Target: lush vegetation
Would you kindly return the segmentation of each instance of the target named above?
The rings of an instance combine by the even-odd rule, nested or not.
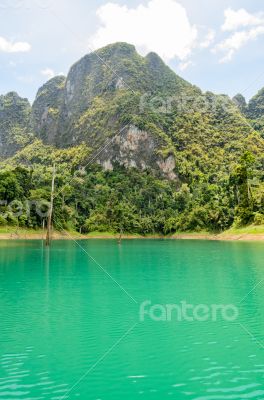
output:
[[[10,156],[15,152],[25,147],[32,140],[32,136],[30,126],[30,120],[31,108],[29,100],[20,98],[15,92],[11,92],[4,96],[0,95],[0,157],[5,156]]]
[[[57,167],[56,180],[55,207],[53,222],[57,229],[68,229],[84,232],[117,232],[143,234],[167,234],[179,231],[210,231],[217,232],[250,224],[260,225],[264,223],[264,89],[247,104],[242,95],[238,95],[232,100],[224,95],[217,96],[210,92],[204,93],[198,88],[183,80],[167,67],[157,55],[152,53],[145,57],[138,55],[133,46],[120,42],[86,56],[72,67],[68,77],[55,77],[40,88],[33,106],[13,93],[0,97],[0,156],[3,160],[0,171],[0,225],[11,225],[37,229],[46,223],[53,163]],[[135,128],[149,138],[150,147],[145,146],[141,152],[128,142],[121,148],[121,143],[129,127]],[[170,156],[175,164],[173,178],[169,178],[160,167]],[[114,137],[118,132],[119,139],[97,158],[93,157],[109,138]],[[97,163],[109,162],[109,156],[114,170],[104,171]],[[130,168],[121,165],[143,165],[146,167]]]
[[[83,167],[89,159],[90,149],[83,145],[67,150],[58,150],[49,146],[44,146],[38,141],[27,148],[10,160],[8,167],[3,168],[0,173],[0,198],[7,200],[1,207],[0,225],[11,225],[38,229],[46,222],[50,190],[53,161],[57,163],[54,221],[54,227],[59,230],[66,229],[87,233],[95,231],[100,232],[116,232],[146,234],[158,233],[167,234],[179,231],[202,231],[207,230],[217,232],[227,229],[232,226],[241,226],[253,223],[257,225],[264,223],[264,196],[261,170],[252,152],[245,152],[238,162],[233,165],[229,173],[221,171],[217,176],[194,169],[184,176],[186,183],[165,180],[151,171],[140,171],[133,168],[129,169],[116,165],[113,171],[105,171],[99,166],[95,164]],[[23,161],[24,167],[16,166]]]

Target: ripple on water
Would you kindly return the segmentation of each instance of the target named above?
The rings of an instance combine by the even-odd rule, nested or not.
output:
[[[228,395],[230,394],[220,395],[207,395],[199,397],[196,397],[192,400],[232,400],[251,399],[256,399],[260,400],[259,396],[263,396],[264,394],[264,390],[256,390],[256,391],[245,393],[241,393],[233,395],[234,394]]]
[[[69,398],[65,395],[69,389],[69,385],[64,383],[57,383],[49,377],[49,371],[33,371],[24,368],[28,362],[34,365],[34,360],[41,359],[43,355],[33,355],[32,350],[26,352],[28,353],[12,353],[6,354],[1,357],[0,362],[2,369],[6,375],[5,377],[0,377],[0,399],[8,400],[9,399],[33,400],[50,398],[54,400],[56,399]],[[38,393],[38,395],[32,395],[32,393]]]
[[[228,388],[209,389],[206,391],[211,392],[219,392],[223,393],[240,392],[244,392],[248,389],[249,389],[261,386],[260,384],[254,383],[252,384],[250,384],[236,387]]]
[[[80,398],[86,400],[120,400],[124,398],[136,400],[194,399],[211,400],[264,400],[262,349],[238,325],[224,321],[169,324],[147,321],[141,324],[123,340],[69,396],[67,392],[91,365],[126,332],[135,316],[138,320],[138,307],[78,249],[75,243],[54,243],[49,253],[50,259],[37,250],[38,244],[29,242],[23,246],[17,245],[14,252],[1,246],[0,261],[0,307],[2,311],[0,349],[0,400],[56,400]],[[113,277],[140,302],[149,299],[156,304],[169,304],[186,299],[193,304],[238,304],[241,299],[246,298],[240,308],[240,322],[261,342],[262,336],[264,302],[263,289],[260,285],[245,298],[247,294],[263,277],[263,247],[255,248],[255,244],[155,241],[124,241],[121,246],[116,246],[116,242],[90,241],[83,244],[102,264]]]

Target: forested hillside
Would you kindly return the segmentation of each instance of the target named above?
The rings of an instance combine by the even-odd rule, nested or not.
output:
[[[242,95],[238,95],[232,100],[227,96],[202,91],[176,75],[156,54],[152,53],[145,57],[138,55],[134,47],[125,43],[119,43],[105,47],[84,57],[71,68],[67,77],[55,77],[40,88],[32,106],[24,99],[13,93],[0,97],[0,154],[2,158],[0,176],[0,196],[2,200],[0,223],[36,228],[46,221],[45,210],[48,206],[52,168],[54,161],[57,168],[54,225],[58,229],[67,228],[84,232],[107,231],[148,234],[156,232],[165,234],[177,231],[197,230],[222,231],[233,225],[264,224],[264,185],[263,181],[264,157],[263,121],[264,115],[264,94],[263,90],[247,104]]]

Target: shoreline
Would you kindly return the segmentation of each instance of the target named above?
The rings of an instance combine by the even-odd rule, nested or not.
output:
[[[264,229],[253,229],[252,226],[249,232],[246,228],[241,228],[241,230],[230,230],[219,234],[215,234],[203,232],[178,233],[171,235],[163,236],[165,235],[149,235],[145,236],[129,234],[122,236],[122,240],[149,240],[147,239],[156,240],[199,240],[222,241],[264,241]],[[56,231],[52,233],[52,240],[92,240],[96,239],[101,240],[119,240],[119,234],[94,232],[86,235],[82,235],[75,232],[71,232],[65,233]],[[0,232],[0,240],[45,240],[46,234],[42,231],[24,230],[26,229],[16,230],[10,228],[5,232]]]

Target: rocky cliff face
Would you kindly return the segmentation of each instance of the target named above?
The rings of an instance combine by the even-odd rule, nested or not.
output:
[[[135,168],[143,170],[149,169],[150,170],[159,170],[162,176],[171,180],[176,180],[177,177],[174,171],[175,167],[175,160],[173,155],[168,155],[167,157],[163,157],[158,153],[158,149],[161,148],[161,143],[156,136],[148,132],[139,130],[136,126],[131,125],[128,129],[114,137],[106,148],[99,152],[98,157],[98,162],[102,165],[105,170],[113,170],[114,165],[117,164],[122,165],[128,168]]]
[[[263,97],[262,92],[247,105],[243,96],[239,95],[234,98],[236,105],[226,96],[217,96],[212,93],[205,93],[176,75],[154,52],[142,57],[137,53],[134,46],[124,43],[116,43],[87,55],[72,66],[67,77],[59,76],[52,79],[39,89],[31,110],[29,102],[13,93],[0,97],[0,157],[8,157],[26,145],[32,138],[31,131],[46,144],[61,148],[86,143],[93,152],[93,161],[101,164],[105,169],[111,169],[116,164],[143,169],[150,169],[167,178],[176,180],[179,175],[188,175],[188,168],[200,168],[199,153],[207,154],[208,166],[217,170],[233,152],[241,152],[243,147],[242,142],[259,126],[249,124],[245,117],[263,118]]]
[[[118,130],[123,128],[124,124],[122,120],[129,114],[138,115],[140,111],[140,97],[147,93],[163,93],[167,96],[181,93],[188,88],[193,88],[190,84],[186,82],[169,69],[157,55],[152,53],[145,58],[136,53],[134,46],[123,43],[119,43],[105,47],[84,57],[71,67],[62,91],[59,95],[57,85],[50,85],[50,96],[59,96],[58,113],[58,124],[54,129],[53,142],[58,146],[70,145],[84,141],[88,142],[95,147],[105,140],[104,132],[107,128],[107,136],[110,136]],[[133,106],[129,103],[133,101]],[[35,106],[34,102],[33,111]]]
[[[38,137],[46,143],[61,147],[71,146],[85,142],[96,151],[119,132],[122,132],[105,151],[101,153],[98,162],[107,167],[111,167],[114,163],[141,168],[158,168],[162,174],[171,177],[175,176],[161,156],[156,154],[160,148],[160,139],[155,134],[136,123],[137,117],[141,114],[141,119],[149,114],[147,103],[150,97],[158,93],[162,96],[179,95],[188,90],[197,90],[190,84],[179,77],[165,65],[158,55],[151,53],[145,58],[136,53],[134,46],[123,43],[117,43],[85,56],[72,67],[66,79],[59,77],[54,78],[48,82],[39,90],[32,108],[32,125]]]
[[[30,121],[31,107],[29,101],[18,96],[16,92],[11,92],[4,96],[0,96],[0,157],[7,157],[13,154],[27,145],[32,138],[32,134],[30,132]]]
[[[50,80],[45,84],[38,90],[37,95],[32,107],[31,124],[34,131],[43,142],[49,144],[54,144],[55,139],[59,128],[59,119],[64,98],[64,91],[66,78],[62,76],[58,76]]]

